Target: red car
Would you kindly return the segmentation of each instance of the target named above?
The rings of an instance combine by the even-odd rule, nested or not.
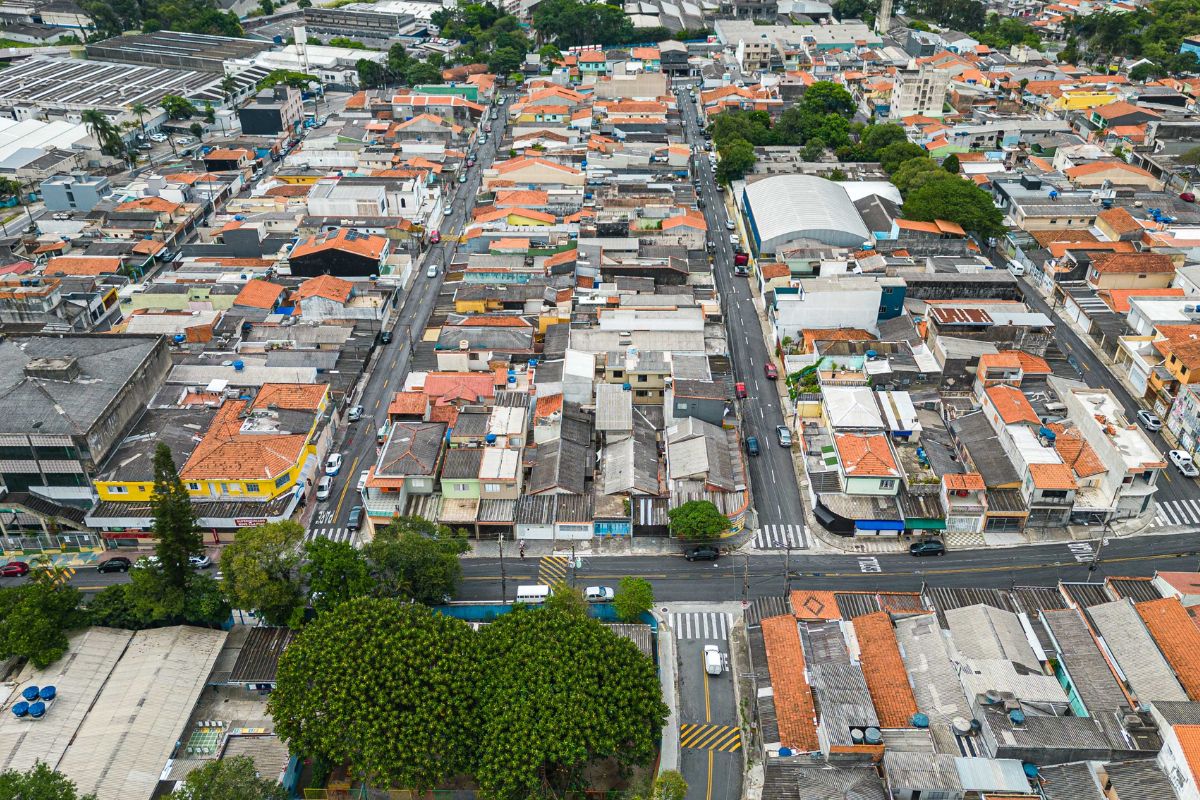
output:
[[[433,244],[438,244],[441,239],[439,231],[435,229],[431,232],[430,237],[430,242]]]
[[[1196,201],[1196,197],[1194,193],[1190,192],[1184,192],[1179,195],[1180,199],[1185,202],[1192,203]]]
[[[28,563],[17,561],[11,561],[0,568],[0,577],[18,577],[23,576],[29,573],[30,569]]]
[[[778,372],[776,366],[770,362],[764,363],[764,369],[765,377],[768,379],[774,380],[778,378]]]
[[[738,399],[745,399],[748,397],[745,383],[741,382],[737,382],[735,385],[735,394]]]

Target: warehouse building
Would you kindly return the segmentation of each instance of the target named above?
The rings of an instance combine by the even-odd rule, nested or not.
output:
[[[777,175],[749,183],[744,190],[743,203],[758,253],[775,253],[788,246],[805,240],[827,245],[858,248],[872,237],[846,190],[838,183],[810,175]]]
[[[150,33],[128,34],[90,43],[86,47],[88,57],[93,60],[146,65],[224,74],[224,60],[248,58],[272,48],[271,42],[175,31],[157,31]]]

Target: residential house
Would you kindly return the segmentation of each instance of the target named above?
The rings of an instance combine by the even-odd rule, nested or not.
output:
[[[392,516],[406,514],[409,497],[433,494],[445,454],[446,424],[438,422],[397,422],[392,424],[377,461],[370,471],[364,494],[365,513],[373,520],[385,525]]]
[[[390,251],[390,244],[387,237],[374,234],[363,234],[352,228],[339,228],[314,235],[298,242],[288,255],[288,262],[292,276],[312,277],[328,274],[343,278],[363,278],[381,274],[383,265]]]

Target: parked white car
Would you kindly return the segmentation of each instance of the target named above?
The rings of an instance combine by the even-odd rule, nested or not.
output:
[[[718,646],[714,645],[705,645],[704,650],[704,665],[706,673],[710,675],[720,675],[723,670],[723,660]]]
[[[1170,460],[1185,477],[1194,478],[1200,475],[1200,471],[1195,464],[1192,458],[1186,451],[1180,450],[1170,450],[1168,456]]]
[[[336,453],[329,456],[325,465],[325,473],[329,476],[335,476],[338,474],[343,463],[343,455]]]

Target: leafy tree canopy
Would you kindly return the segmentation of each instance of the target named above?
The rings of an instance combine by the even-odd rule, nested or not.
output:
[[[349,600],[370,594],[374,585],[370,575],[370,568],[362,552],[347,542],[337,542],[320,536],[305,545],[302,573],[307,584],[313,608],[319,613],[324,613]]]
[[[890,177],[893,184],[904,194],[923,185],[929,179],[945,177],[945,172],[931,159],[926,154],[906,160],[891,172]]]
[[[656,738],[667,714],[654,664],[631,644],[594,619],[545,608],[533,610],[520,607],[480,631],[480,728],[475,738],[476,756],[475,776],[484,792],[498,800],[526,800],[533,797],[560,796],[566,789],[580,789],[583,769],[592,761],[612,758],[624,765],[647,764],[654,755]]]
[[[234,607],[257,611],[268,624],[298,627],[302,624],[306,602],[300,580],[301,547],[304,537],[304,527],[290,520],[239,529],[233,542],[225,547],[221,555],[221,567],[227,596]]]
[[[442,603],[445,597],[454,594],[461,579],[461,567],[457,557],[468,549],[464,534],[417,517],[396,517],[388,526],[376,532],[375,537],[364,549],[377,595],[387,597],[404,597],[429,605]]]
[[[66,585],[53,585],[47,582],[30,582],[21,585],[0,589],[0,656],[6,658],[15,656],[27,658],[37,668],[45,668],[65,655],[68,645],[67,632],[86,623],[86,616],[80,610],[81,596],[76,588]]]
[[[999,49],[1008,50],[1012,45],[1022,44],[1034,48],[1040,48],[1042,43],[1036,31],[1028,25],[1013,17],[991,14],[982,30],[977,31],[971,35],[983,44]]]
[[[939,169],[940,178],[932,178],[918,188],[911,190],[907,195],[902,210],[903,218],[920,221],[949,220],[958,223],[966,230],[986,237],[1001,235],[1004,230],[1002,213],[995,206],[990,195],[973,183]]]
[[[255,762],[247,755],[208,761],[204,766],[190,773],[182,786],[170,795],[171,800],[239,800],[253,798],[257,800],[288,800],[289,794],[278,782],[266,776],[259,778]]]
[[[533,25],[542,37],[553,40],[558,47],[565,48],[589,44],[612,45],[632,43],[636,38],[635,30],[630,19],[621,8],[601,3],[586,3],[579,0],[543,0],[536,8],[533,15]]]
[[[321,84],[320,77],[307,73],[283,69],[277,69],[270,72],[257,84],[257,88],[261,90],[273,87],[277,85],[282,85],[301,90],[308,90],[314,84]]]
[[[753,146],[747,141],[740,139],[736,139],[725,143],[724,147],[720,148],[720,158],[716,172],[716,178],[719,183],[727,184],[734,180],[742,178],[754,165],[756,158]]]
[[[649,581],[639,577],[626,576],[621,578],[614,599],[614,607],[620,619],[627,622],[637,621],[645,613],[650,611],[654,603],[653,589]]]
[[[97,800],[94,794],[80,795],[74,783],[65,776],[51,769],[46,763],[39,761],[32,767],[23,773],[12,769],[0,773],[0,800]]]
[[[306,626],[280,657],[276,688],[267,702],[278,733],[288,742],[291,752],[309,755],[331,764],[350,764],[359,776],[376,785],[429,789],[470,768],[472,751],[479,747],[477,694],[481,680],[474,635],[466,623],[396,599],[359,598],[343,603]]]
[[[729,529],[730,522],[710,500],[692,500],[668,511],[669,526],[672,534],[678,538],[686,540],[703,541],[714,539]]]

